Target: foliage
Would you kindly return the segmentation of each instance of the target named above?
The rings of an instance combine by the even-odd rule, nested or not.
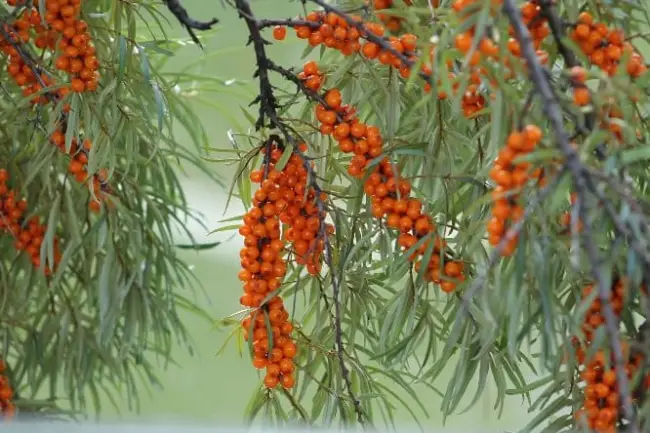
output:
[[[0,169],[1,226],[5,232],[0,238],[0,354],[7,366],[6,379],[13,388],[13,402],[2,400],[2,406],[8,414],[15,404],[19,413],[82,415],[93,409],[98,412],[105,395],[115,404],[124,399],[136,409],[143,386],[157,385],[152,360],[170,361],[170,349],[180,341],[189,347],[192,341],[178,315],[180,308],[204,315],[185,292],[196,283],[188,266],[177,257],[173,236],[191,219],[197,219],[189,210],[177,171],[184,166],[202,170],[216,185],[219,181],[201,159],[209,139],[184,94],[175,91],[176,83],[187,79],[191,71],[165,75],[160,68],[184,43],[164,36],[166,18],[159,5],[149,2],[36,0],[28,1],[7,0],[0,8],[0,62],[1,72]],[[187,131],[193,144],[179,143],[178,133]]]
[[[499,390],[494,407],[502,412],[506,395],[521,395],[534,414],[523,431],[637,431],[648,430],[646,313],[649,305],[645,288],[650,261],[646,183],[648,74],[642,51],[649,20],[644,3],[534,0],[384,0],[331,2],[303,0],[304,16],[291,19],[258,17],[248,0],[225,0],[247,29],[259,89],[254,111],[243,110],[253,128],[231,135],[238,172],[230,191],[247,209],[240,226],[230,221],[219,230],[237,229],[245,242],[241,252],[242,310],[225,320],[253,365],[266,373],[246,412],[252,422],[262,413],[268,421],[372,426],[393,423],[396,404],[402,404],[418,420],[432,409],[418,398],[417,386],[428,386],[444,397],[440,411],[446,417],[473,406],[491,380]],[[187,102],[173,90],[175,76],[164,76],[159,68],[180,45],[150,29],[163,24],[160,5],[149,2],[42,0],[33,2],[8,1],[2,12],[3,103],[0,191],[3,218],[2,303],[3,358],[7,362],[0,405],[12,413],[10,382],[19,411],[53,411],[62,389],[72,409],[84,409],[88,395],[97,410],[99,390],[112,396],[137,394],[135,373],[152,379],[147,353],[168,356],[173,337],[187,338],[176,308],[200,309],[176,291],[192,279],[187,267],[175,256],[171,227],[189,213],[174,169],[182,160],[207,171],[199,159],[208,139]],[[315,56],[298,70],[276,63],[266,52],[272,36],[277,42],[293,36],[306,41],[304,56]],[[195,32],[218,24],[193,20],[177,0],[163,2],[196,42]],[[191,150],[177,143],[173,121],[179,121],[195,143]],[[451,367],[452,380],[440,384],[441,372]],[[467,394],[471,381],[479,383],[473,396]],[[93,6],[106,14],[89,14]]]

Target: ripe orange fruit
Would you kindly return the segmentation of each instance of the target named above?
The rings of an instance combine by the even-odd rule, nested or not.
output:
[[[273,29],[273,38],[279,41],[284,40],[286,37],[287,31],[286,27],[282,26],[275,26]]]

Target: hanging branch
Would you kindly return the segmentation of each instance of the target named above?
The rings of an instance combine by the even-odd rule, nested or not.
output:
[[[249,44],[253,45],[257,67],[254,75],[259,81],[259,94],[251,104],[259,103],[259,115],[255,126],[258,130],[268,123],[269,127],[278,129],[288,142],[292,144],[295,152],[301,159],[305,168],[309,174],[310,186],[315,190],[316,202],[321,218],[320,236],[322,236],[326,252],[325,261],[330,270],[333,292],[333,298],[335,309],[335,336],[338,358],[342,376],[345,383],[348,395],[353,403],[358,423],[365,427],[366,417],[361,406],[360,401],[354,393],[350,376],[350,372],[344,359],[345,349],[343,342],[342,319],[340,300],[340,282],[334,268],[332,249],[322,218],[325,213],[325,205],[320,198],[321,189],[316,180],[316,176],[306,156],[299,150],[294,136],[280,118],[277,112],[278,104],[268,75],[271,70],[277,71],[282,70],[267,57],[265,46],[268,42],[262,37],[260,29],[263,23],[256,19],[250,7],[248,0],[233,0],[241,19],[245,20],[249,33]]]
[[[552,182],[550,182],[534,196],[525,208],[522,217],[505,232],[502,239],[493,250],[482,272],[475,277],[471,284],[465,291],[461,299],[461,303],[454,326],[456,328],[462,325],[462,319],[469,313],[472,299],[477,296],[484,287],[487,282],[490,273],[503,257],[503,252],[508,244],[519,235],[525,224],[528,219],[533,213],[556,188],[568,170],[564,166],[554,178]],[[456,334],[453,329],[450,334]]]
[[[186,9],[181,5],[180,0],[163,0],[169,10],[176,18],[187,30],[194,42],[201,48],[203,47],[194,30],[204,31],[209,30],[220,21],[216,18],[212,18],[211,20],[205,22],[196,20],[190,17]]]
[[[588,174],[578,154],[571,144],[564,126],[562,110],[549,81],[548,75],[537,58],[530,33],[514,0],[503,0],[503,10],[514,29],[518,41],[521,47],[522,56],[526,60],[531,79],[542,101],[543,110],[552,125],[557,143],[565,158],[565,165],[572,177],[578,197],[576,205],[578,216],[583,215],[588,216],[590,208],[584,199],[589,191]],[[632,403],[628,380],[624,367],[623,353],[619,336],[618,323],[610,301],[611,293],[611,285],[601,268],[602,262],[597,244],[589,230],[583,230],[582,236],[589,261],[592,275],[595,280],[605,319],[605,323],[614,357],[617,383],[622,402],[623,414],[630,424],[630,433],[639,433],[636,416]]]

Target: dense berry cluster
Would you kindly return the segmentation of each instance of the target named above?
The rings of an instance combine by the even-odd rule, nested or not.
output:
[[[598,298],[593,301],[587,314],[582,328],[585,338],[585,347],[576,347],[576,353],[578,362],[583,365],[580,378],[585,382],[584,393],[584,400],[582,408],[575,413],[576,418],[598,433],[608,433],[616,431],[616,425],[619,419],[620,404],[617,386],[617,378],[613,365],[613,360],[608,358],[603,350],[598,351],[587,360],[586,350],[593,339],[596,329],[605,323],[601,302]],[[623,307],[625,288],[622,280],[617,280],[614,284],[610,301],[612,308],[617,316],[621,314]],[[637,356],[631,356],[628,343],[623,341],[624,358],[630,360],[625,368],[630,379],[641,365],[641,358]],[[589,296],[594,289],[593,285],[586,285],[582,292],[583,299]]]
[[[296,347],[291,338],[292,325],[280,297],[272,294],[279,288],[288,268],[284,255],[288,249],[298,265],[304,265],[310,275],[320,274],[325,235],[333,233],[333,226],[324,222],[325,215],[322,205],[328,197],[308,183],[308,168],[303,157],[294,152],[281,170],[275,169],[285,150],[278,137],[272,136],[262,149],[264,156],[264,167],[250,173],[251,182],[260,186],[253,195],[253,206],[244,217],[244,223],[238,231],[244,238],[245,245],[240,254],[242,270],[238,276],[244,285],[244,294],[240,300],[241,304],[254,309],[241,324],[248,334],[252,331],[254,355],[253,363],[256,368],[266,368],[265,386],[272,389],[280,382],[284,388],[291,388],[294,383],[294,368],[293,359],[296,354]],[[269,338],[265,315],[268,315],[273,338]],[[298,147],[299,152],[307,151],[306,146],[303,142]],[[263,303],[268,296],[274,296],[269,302]]]
[[[36,71],[26,63],[25,59],[21,55],[16,47],[17,45],[26,43],[25,38],[29,39],[29,33],[25,30],[17,31],[5,24],[3,27],[4,32],[0,34],[0,52],[8,58],[7,67],[7,71],[14,81],[22,90],[23,96],[27,97],[43,89],[43,86],[49,87],[54,84],[54,80],[47,74],[43,71]],[[34,104],[44,104],[48,102],[49,95],[42,95],[33,97],[29,100]],[[16,22],[16,26],[32,25],[31,19],[23,18],[23,13]],[[3,34],[6,33],[8,37]]]
[[[490,172],[490,177],[497,185],[492,192],[494,203],[492,211],[492,216],[487,226],[490,244],[494,246],[500,243],[510,224],[520,220],[524,213],[524,208],[517,204],[518,192],[532,179],[538,180],[542,173],[540,168],[533,169],[530,162],[515,162],[517,158],[535,150],[542,138],[542,132],[540,128],[532,124],[524,127],[522,131],[514,131],[508,136],[505,147],[501,149]],[[510,256],[515,251],[518,240],[517,236],[510,240],[501,253],[505,256]]]
[[[15,240],[15,248],[20,251],[24,251],[30,256],[32,264],[38,268],[41,264],[40,254],[43,238],[47,230],[46,226],[41,224],[38,217],[33,217],[28,221],[24,221],[24,217],[28,202],[24,199],[18,200],[15,191],[8,188],[6,183],[9,177],[6,170],[0,168],[0,230],[11,235]],[[61,253],[58,244],[58,239],[54,239],[54,266],[58,264],[61,258]],[[45,275],[51,274],[52,270],[49,266],[45,266]]]
[[[60,33],[62,37],[58,44],[58,56],[55,62],[56,69],[67,72],[70,79],[70,89],[75,92],[93,91],[97,90],[99,62],[95,54],[95,47],[92,45],[87,23],[83,20],[79,19],[81,7],[81,0],[45,0],[47,12],[45,18],[47,23],[55,30]]]
[[[293,387],[295,382],[294,372],[295,368],[294,358],[297,353],[297,347],[291,336],[294,327],[289,320],[289,315],[285,308],[282,300],[279,296],[275,296],[262,307],[251,312],[241,323],[244,330],[244,338],[249,341],[251,334],[253,341],[253,366],[258,369],[267,369],[263,384],[268,388],[274,388],[279,384],[288,389]],[[269,332],[266,322],[268,320],[271,326],[271,336]]]
[[[21,88],[26,97],[42,90],[44,86],[53,86],[56,82],[53,76],[43,70],[38,63],[28,64],[23,53],[19,52],[18,47],[25,48],[32,39],[36,48],[57,51],[58,55],[55,61],[55,66],[58,70],[66,72],[70,80],[69,84],[58,89],[32,98],[32,102],[43,104],[65,98],[71,92],[91,92],[97,89],[99,76],[98,72],[99,66],[86,21],[80,19],[81,0],[46,0],[45,25],[37,7],[26,7],[26,1],[8,0],[10,6],[23,8],[12,26],[5,25],[4,29],[11,39],[7,40],[0,37],[0,49],[8,58],[7,70]],[[69,171],[79,183],[84,183],[89,180],[87,170],[88,156],[92,143],[85,139],[82,146],[78,146],[77,139],[72,139],[72,147],[68,153],[72,159],[69,165]],[[89,209],[97,213],[110,190],[107,184],[106,170],[102,170],[92,176],[92,181],[95,198],[90,200]],[[61,128],[55,131],[50,138],[51,142],[65,153],[65,129]],[[63,110],[66,114],[70,109],[69,104],[64,104]],[[39,76],[34,72],[39,70]]]
[[[13,44],[26,44],[33,40],[35,48],[56,50],[58,55],[55,61],[56,68],[67,73],[70,80],[69,86],[62,87],[56,92],[61,98],[71,90],[75,92],[92,91],[97,90],[99,64],[86,22],[80,18],[82,0],[45,0],[46,13],[43,21],[37,7],[26,7],[27,1],[7,0],[10,6],[24,7],[11,27],[6,25],[4,30],[14,38],[10,41],[4,41],[5,53],[11,58],[8,67],[26,96],[41,90],[41,84],[52,85],[54,80],[44,73],[39,81]],[[43,103],[48,100],[44,94],[33,101]]]
[[[384,38],[394,50],[413,62],[417,61],[417,43],[418,39],[415,35],[408,33],[398,36],[386,36],[387,30],[384,25],[377,23],[364,23],[362,30],[348,24],[346,20],[334,13],[312,12],[306,16],[306,20],[314,25],[310,26],[296,26],[295,30],[298,38],[307,40],[310,45],[315,47],[322,44],[329,48],[335,49],[348,56],[361,52],[365,57],[372,60],[377,59],[381,64],[390,66],[398,70],[403,78],[409,78],[412,69],[401,59],[375,42],[364,40],[370,34]],[[287,34],[284,27],[279,26],[274,29],[274,37],[278,40],[283,40]],[[422,72],[428,75],[432,74],[431,63],[433,50],[431,46],[429,61],[422,65]],[[350,15],[351,19],[361,22],[361,17],[357,15]],[[431,85],[425,82],[425,91],[431,91]],[[447,96],[441,91],[438,96],[443,99]],[[451,60],[447,64],[451,68]]]
[[[628,74],[633,78],[637,78],[647,70],[643,58],[626,39],[624,32],[620,29],[613,29],[602,23],[596,22],[590,13],[585,11],[579,15],[577,23],[570,34],[571,38],[589,58],[590,62],[611,76],[616,74],[623,59],[627,57],[627,63],[624,65]]]
[[[337,89],[330,89],[325,94],[324,101],[326,105],[320,104],[315,107],[315,115],[320,124],[321,133],[332,136],[338,143],[341,152],[354,154],[347,169],[349,174],[358,179],[367,178],[363,189],[370,199],[372,215],[376,218],[383,219],[388,227],[399,232],[398,243],[406,251],[420,244],[409,257],[414,262],[417,270],[423,265],[418,257],[425,254],[432,242],[433,255],[426,265],[426,279],[440,285],[444,292],[452,292],[460,281],[464,280],[463,263],[444,256],[445,241],[436,235],[436,226],[431,217],[422,212],[422,201],[410,197],[412,184],[406,179],[401,179],[388,158],[383,158],[379,164],[368,169],[370,161],[382,155],[384,141],[378,128],[361,122],[355,114],[356,109],[342,103],[341,92]],[[314,61],[304,64],[302,74],[303,80],[309,80],[313,76],[321,77],[322,73]]]
[[[6,371],[6,365],[4,360],[0,359],[0,411],[1,417],[5,420],[9,420],[14,416],[15,412],[15,406],[12,400],[13,396],[13,390],[10,383],[9,378],[5,373]]]

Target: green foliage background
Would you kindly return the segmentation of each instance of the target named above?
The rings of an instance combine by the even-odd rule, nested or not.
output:
[[[220,356],[214,356],[228,336],[228,332],[212,329],[202,319],[181,312],[198,351],[192,356],[181,346],[172,353],[178,365],[170,365],[165,372],[161,365],[159,377],[164,389],[152,388],[151,398],[143,394],[140,414],[129,413],[124,402],[121,415],[107,401],[102,417],[107,420],[140,418],[145,420],[186,419],[211,422],[240,422],[249,399],[261,382],[246,355],[241,358],[232,339]],[[216,148],[228,147],[227,132],[229,128],[244,130],[247,126],[244,116],[234,107],[245,106],[254,96],[256,83],[252,82],[253,51],[245,48],[246,36],[243,24],[231,10],[224,10],[218,3],[201,0],[185,0],[184,4],[192,16],[203,18],[217,16],[221,21],[214,33],[204,34],[205,54],[190,44],[183,48],[168,62],[165,72],[179,72],[191,65],[191,72],[212,78],[211,82],[200,80],[181,84],[182,91],[187,92]],[[214,250],[199,252],[181,251],[181,258],[192,264],[196,275],[205,287],[205,294],[197,291],[197,300],[216,320],[239,310],[240,283],[237,279],[239,238],[227,233],[206,234],[200,227],[190,227],[199,241],[226,241]],[[497,421],[497,410],[493,408],[496,393],[489,378],[481,401],[466,413],[449,418],[446,425],[479,431],[487,427],[520,428],[531,419],[518,396],[507,397],[502,419]],[[216,228],[221,219],[241,213],[241,204],[233,199],[225,215],[223,214],[228,192],[207,182],[200,172],[188,170],[183,180],[190,204],[204,213],[209,227]],[[300,65],[304,44],[289,37],[285,42],[268,48],[272,58],[287,67]],[[299,6],[275,0],[259,0],[252,3],[258,16],[288,17],[300,12]],[[438,413],[442,397],[421,386],[415,389],[432,418],[422,421],[426,427],[440,426],[442,418]],[[228,183],[235,173],[235,166],[228,168],[216,163],[213,167]],[[184,30],[175,25],[169,31],[169,36],[186,38]],[[443,389],[454,365],[449,365],[449,371],[437,379]],[[411,420],[406,410],[398,409],[399,419],[408,424]],[[473,394],[474,383],[470,388],[462,408],[469,404]]]

